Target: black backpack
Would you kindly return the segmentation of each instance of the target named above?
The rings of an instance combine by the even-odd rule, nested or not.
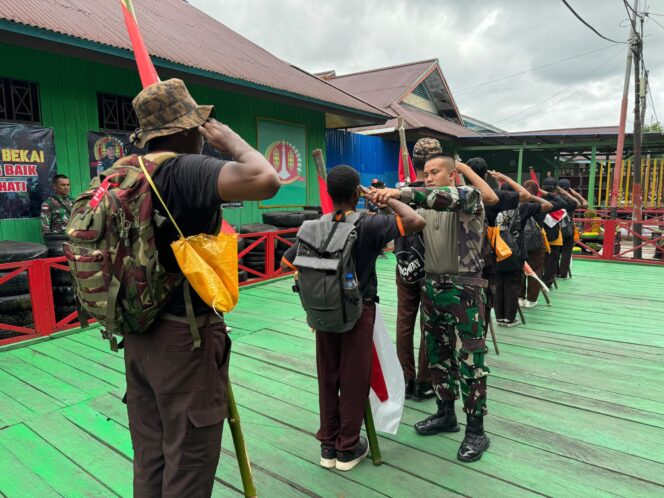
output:
[[[536,251],[544,248],[544,242],[541,230],[541,227],[537,223],[534,218],[530,217],[526,222],[523,235],[525,239],[526,248],[528,252]]]
[[[517,270],[520,266],[520,262],[523,258],[520,240],[521,223],[520,218],[520,214],[518,208],[499,212],[497,219],[497,225],[500,230],[500,236],[510,248],[512,251],[512,256],[502,261],[496,263],[496,269],[501,272]]]
[[[352,329],[362,313],[363,305],[355,266],[354,245],[357,238],[357,224],[362,216],[354,211],[346,216],[340,211],[332,215],[326,215],[318,220],[305,221],[297,233],[298,245],[297,254],[292,264],[298,268],[297,280],[293,290],[299,294],[302,305],[306,313],[308,325],[313,329],[328,332],[346,332]]]
[[[421,281],[425,277],[424,264],[424,243],[421,233],[415,234],[395,239],[394,244],[394,251],[397,261],[397,268],[398,274],[402,281],[408,284],[413,284]]]
[[[574,230],[572,222],[567,214],[561,220],[560,224],[561,232],[563,240],[568,240],[574,237]]]

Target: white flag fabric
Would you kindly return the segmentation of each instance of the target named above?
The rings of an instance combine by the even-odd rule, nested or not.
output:
[[[378,305],[376,303],[376,315],[373,334],[374,346],[371,387],[369,397],[376,430],[391,434],[396,434],[398,429],[403,410],[405,399],[405,382],[402,368],[398,359],[395,347],[390,338]]]

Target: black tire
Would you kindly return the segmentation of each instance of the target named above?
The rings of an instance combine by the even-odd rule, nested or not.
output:
[[[319,219],[322,215],[322,210],[321,212],[313,210],[305,210],[303,211],[304,219],[307,220],[315,220]]]
[[[19,326],[30,326],[34,325],[34,320],[33,316],[32,311],[25,311],[12,314],[0,314],[0,324]],[[2,326],[0,325],[0,330],[2,330]]]
[[[0,286],[0,297],[11,296],[30,293],[29,292],[28,276],[27,271],[23,271]],[[1,278],[11,272],[0,272],[0,278]]]
[[[71,279],[70,272],[63,270],[52,268],[51,271],[51,282],[53,286],[71,286],[72,284]]]
[[[69,286],[54,286],[53,289],[54,302],[56,307],[61,306],[72,306],[76,304],[76,300],[74,291],[73,287]]]
[[[251,267],[260,267],[264,266],[265,262],[265,261],[264,257],[259,259],[246,259],[244,265],[244,266]]]
[[[254,223],[252,224],[248,224],[240,226],[240,233],[243,234],[255,233],[264,232],[273,232],[278,230],[277,226],[260,223]]]
[[[241,270],[239,271],[238,272],[238,281],[241,282],[248,280],[249,276],[248,272],[244,271],[245,270]]]
[[[46,257],[48,249],[45,245],[27,242],[5,241],[0,241],[0,263],[6,263],[32,260]]]
[[[246,247],[246,243],[244,238],[238,238],[238,253]]]
[[[60,307],[56,307],[55,313],[56,315],[56,321],[59,321],[63,319],[78,309],[77,308],[76,306],[62,306]]]
[[[52,233],[50,234],[45,234],[44,236],[44,240],[47,244],[50,241],[68,241],[69,237],[64,233]]]
[[[311,212],[315,213],[319,215],[322,215],[322,207],[320,206],[303,206],[304,213],[305,212]]]
[[[47,252],[48,257],[64,256],[63,245],[65,241],[61,240],[46,240],[45,243],[48,249],[48,254]]]
[[[262,216],[264,223],[273,225],[280,228],[292,228],[301,226],[305,219],[303,212],[285,211],[283,212],[276,211],[272,212],[265,212]]]
[[[31,297],[29,293],[24,294],[2,297],[0,297],[0,313],[5,314],[11,314],[15,312],[18,312],[31,310],[32,305],[31,301]]]

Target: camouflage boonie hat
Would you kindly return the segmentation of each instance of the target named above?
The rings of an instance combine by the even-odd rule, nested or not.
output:
[[[439,141],[433,138],[422,138],[415,143],[413,150],[413,158],[417,157],[422,159],[426,159],[430,155],[436,153],[442,153],[442,148]]]
[[[132,103],[139,122],[139,128],[131,135],[130,140],[138,147],[143,147],[151,139],[181,132],[202,125],[214,113],[214,105],[198,105],[188,91],[182,80],[176,78],[153,84],[144,89],[134,98]]]

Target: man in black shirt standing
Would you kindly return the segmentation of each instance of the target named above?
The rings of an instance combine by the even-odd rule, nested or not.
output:
[[[569,180],[565,179],[560,179],[556,191],[566,202],[567,220],[561,223],[564,225],[563,234],[563,241],[557,278],[562,279],[567,279],[570,275],[570,267],[573,249],[575,244],[574,237],[574,225],[573,220],[576,209],[580,208],[587,208],[588,204],[586,200],[572,188]]]
[[[396,214],[368,214],[360,217],[356,224],[357,238],[353,248],[353,254],[360,292],[363,300],[363,308],[361,316],[350,331],[341,333],[316,330],[316,358],[318,378],[320,414],[320,426],[315,437],[321,442],[320,466],[348,472],[366,457],[368,450],[367,440],[360,433],[370,386],[374,321],[378,299],[377,292],[376,260],[387,243],[401,236],[421,231],[425,225],[424,219],[408,206],[393,199],[386,203]],[[360,176],[352,167],[341,165],[330,169],[327,178],[327,188],[334,205],[334,213],[346,215],[355,211],[360,193]],[[282,268],[296,269],[293,265],[299,246],[297,241],[282,257]]]
[[[185,311],[186,294],[180,288],[174,294],[166,310],[145,333],[126,336],[124,340],[129,425],[134,451],[134,497],[173,496],[210,496],[220,453],[223,422],[227,415],[227,392],[230,343],[224,323],[199,297],[192,289],[190,294],[195,318],[201,338],[201,347],[195,349],[191,330]],[[185,236],[218,233],[222,218],[220,204],[225,201],[258,200],[270,198],[278,191],[280,182],[274,169],[262,155],[226,126],[210,118],[214,106],[198,106],[181,80],[172,79],[146,87],[132,102],[141,127],[131,136],[138,148],[147,146],[150,152],[173,152],[176,156],[162,163],[153,175],[155,185]],[[174,227],[165,222],[156,228],[156,243],[159,250],[159,261],[169,272],[180,272],[169,244],[178,238]],[[215,149],[234,158],[231,162],[200,155],[204,137]],[[153,191],[153,206],[164,219],[167,214]]]

